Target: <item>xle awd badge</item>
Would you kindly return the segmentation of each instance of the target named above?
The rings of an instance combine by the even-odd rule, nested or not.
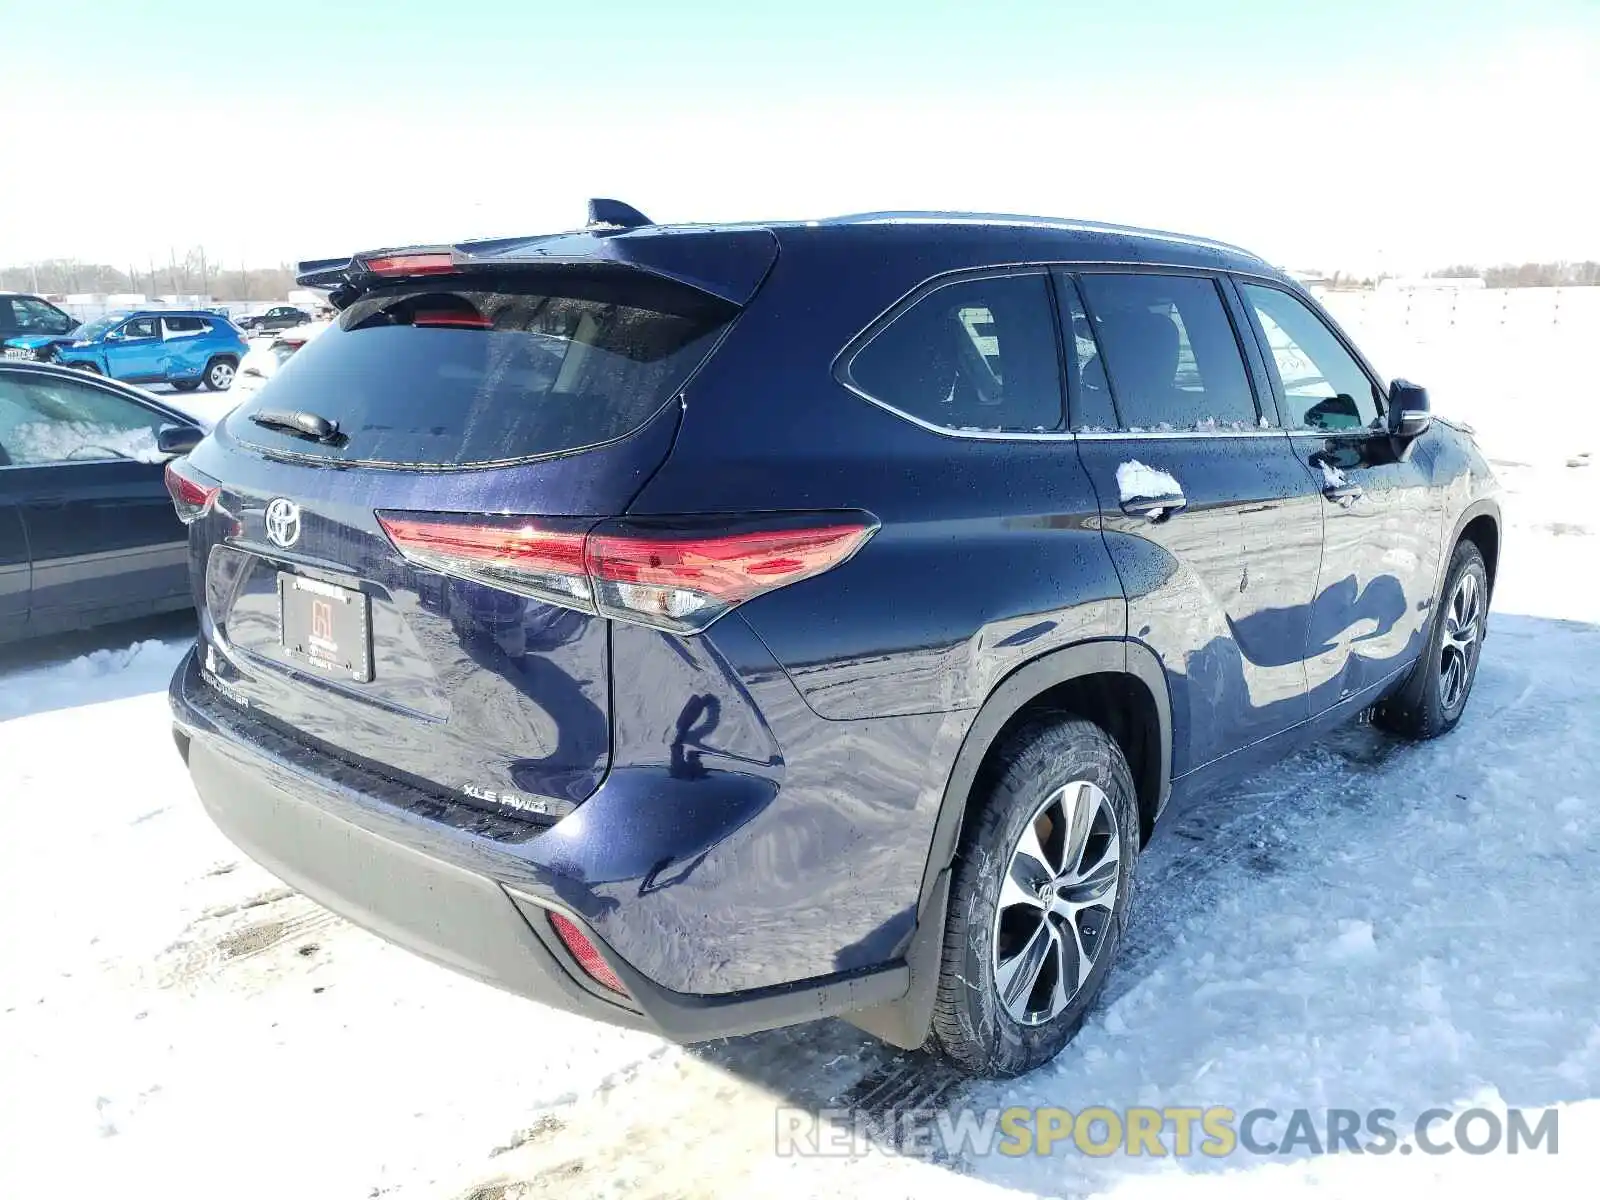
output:
[[[463,794],[474,799],[540,815],[550,815],[550,807],[545,801],[510,791],[500,791],[468,785],[462,788]]]
[[[301,514],[299,506],[286,498],[279,497],[272,500],[265,509],[265,528],[268,539],[281,548],[290,548],[298,541],[301,530]]]

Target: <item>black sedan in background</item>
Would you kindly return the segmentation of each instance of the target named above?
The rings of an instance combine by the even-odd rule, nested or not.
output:
[[[241,318],[236,322],[241,328],[251,332],[274,332],[308,323],[313,320],[312,314],[291,306],[275,306],[263,314]]]
[[[164,483],[164,463],[194,447],[204,434],[198,422],[136,389],[103,378],[44,364],[0,360],[0,642],[57,632],[190,607],[186,530],[177,518]]]

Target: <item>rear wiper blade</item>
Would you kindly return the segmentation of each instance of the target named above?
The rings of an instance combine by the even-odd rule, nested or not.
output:
[[[335,443],[341,440],[338,422],[305,410],[262,410],[249,414],[249,420],[263,427],[274,429],[323,443]]]

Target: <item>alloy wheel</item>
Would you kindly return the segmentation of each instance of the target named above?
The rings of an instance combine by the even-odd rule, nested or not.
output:
[[[997,906],[992,941],[992,966],[997,994],[1006,1011],[1021,1025],[1042,1025],[1062,1013],[1089,978],[1112,923],[1121,871],[1119,825],[1110,798],[1097,784],[1079,780],[1064,785],[1042,803],[1024,829],[1010,857]]]
[[[234,367],[225,361],[212,365],[209,381],[214,390],[226,390],[232,383],[235,373]]]
[[[1462,701],[1470,676],[1470,668],[1481,635],[1482,615],[1481,590],[1477,576],[1470,571],[1463,574],[1447,608],[1442,640],[1439,673],[1440,703],[1444,710],[1451,711]]]

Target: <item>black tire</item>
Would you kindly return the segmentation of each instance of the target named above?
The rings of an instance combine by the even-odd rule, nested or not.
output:
[[[91,362],[74,362],[69,364],[74,368],[92,374],[101,374],[99,367],[95,364]]]
[[[218,356],[208,362],[202,377],[207,389],[213,391],[226,391],[231,387],[237,368],[237,361],[230,356]]]
[[[1101,992],[1118,952],[1128,915],[1139,830],[1137,799],[1131,771],[1119,747],[1102,728],[1086,720],[1055,714],[1030,722],[1011,733],[977,783],[977,806],[969,814],[955,865],[929,1048],[971,1074],[988,1077],[1013,1077],[1048,1063],[1073,1038]],[[1049,858],[1056,834],[1046,806],[1067,785],[1083,781],[1100,790],[1093,807],[1114,817],[1118,867],[1107,905],[1082,910],[1071,920],[1084,921],[1072,945],[1092,944],[1089,975],[1058,1011],[1052,1011],[1051,970],[1065,975],[1077,962],[1077,950],[1060,940],[1059,955],[1040,970],[1036,987],[1021,998],[1025,1019],[1032,995],[1045,995],[1034,1023],[1018,1019],[1001,997],[996,979],[1004,940],[1027,941],[1026,922],[1035,921],[1034,932],[1050,922],[1063,939],[1074,935],[1061,919],[1019,903],[1006,906],[1004,922],[997,922],[1000,896],[1020,840],[1031,829]],[[1108,853],[1114,831],[1091,834],[1101,839],[1099,853]]]
[[[1476,544],[1464,540],[1455,547],[1433,618],[1426,646],[1402,688],[1376,707],[1373,723],[1395,734],[1414,740],[1426,740],[1446,734],[1456,726],[1465,710],[1477,672],[1486,627],[1490,594],[1485,563]],[[1474,637],[1463,655],[1452,632],[1460,625],[1457,602],[1466,587],[1474,589],[1477,600]],[[1450,654],[1461,654],[1461,678],[1452,698],[1447,672]]]
[[[200,380],[170,380],[169,383],[175,390],[182,392],[192,392],[199,388],[200,384]]]

